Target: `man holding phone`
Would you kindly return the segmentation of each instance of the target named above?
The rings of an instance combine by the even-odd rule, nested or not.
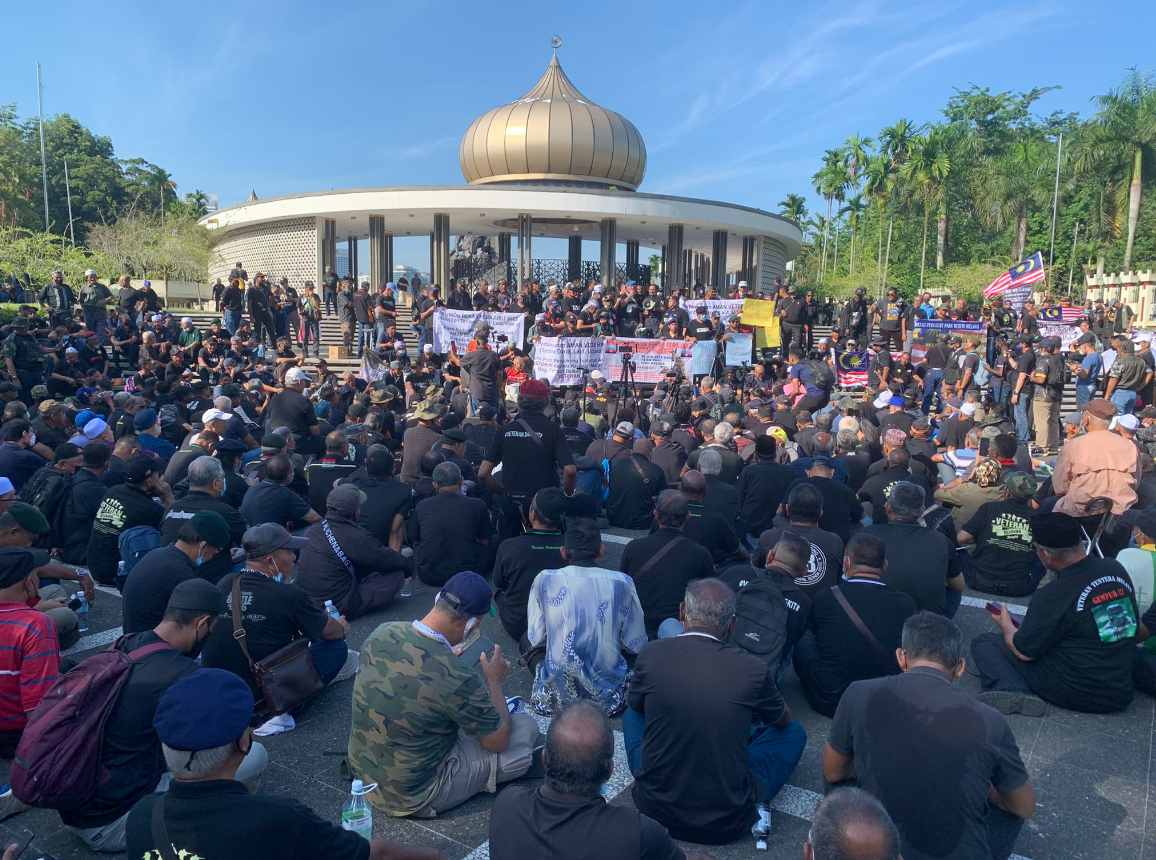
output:
[[[354,689],[352,729],[348,747],[349,762],[355,777],[379,786],[367,795],[374,806],[394,817],[430,818],[455,807],[482,791],[495,792],[498,784],[519,778],[529,770],[541,735],[536,722],[529,714],[510,714],[502,686],[511,666],[497,645],[485,654],[485,645],[468,642],[492,603],[491,586],[477,573],[465,571],[452,575],[436,598],[433,608],[420,620],[382,624],[366,641]]]

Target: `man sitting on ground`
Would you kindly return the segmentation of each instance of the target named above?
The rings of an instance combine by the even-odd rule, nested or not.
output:
[[[1000,631],[978,635],[971,643],[972,658],[980,672],[983,691],[978,698],[1005,714],[1044,715],[1047,702],[1072,710],[1096,713],[1124,710],[1133,698],[1132,663],[1139,618],[1131,580],[1117,560],[1087,555],[1079,522],[1067,514],[1052,512],[1036,516],[1030,523],[1036,553],[1046,569],[1057,572],[1056,580],[1035,594],[1022,622],[1012,617],[1005,603],[993,617]]]
[[[818,525],[823,517],[823,496],[817,487],[808,483],[801,483],[792,488],[783,507],[787,521],[787,525],[766,530],[760,534],[754,558],[765,558],[768,551],[777,544],[784,534],[791,533],[805,539],[810,547],[809,559],[805,563],[802,575],[795,582],[808,596],[837,583],[841,573],[844,543],[835,533],[827,531]]]
[[[773,798],[795,769],[806,745],[806,732],[792,720],[765,662],[725,642],[734,622],[735,594],[724,582],[710,577],[690,583],[679,614],[686,631],[677,637],[653,641],[640,653],[630,683],[623,729],[628,762],[635,779],[632,794],[637,809],[665,826],[677,838],[705,844],[719,844],[736,840],[756,821],[758,797]]]
[[[320,523],[311,526],[301,535],[309,542],[299,556],[297,583],[321,605],[330,600],[341,615],[351,620],[388,606],[401,588],[403,581],[414,569],[413,561],[387,547],[358,523],[360,510],[367,497],[357,486],[342,485],[329,492],[326,499],[326,516]]]
[[[114,647],[127,654],[148,648],[148,652],[139,655],[105,722],[101,742],[100,765],[107,778],[99,781],[94,795],[80,808],[59,811],[62,821],[93,850],[109,853],[123,852],[126,847],[126,823],[130,810],[139,800],[155,792],[164,792],[172,779],[153,722],[161,698],[170,687],[199,668],[195,659],[225,610],[224,599],[216,587],[201,579],[191,579],[175,587],[162,621],[155,629],[125,637]],[[252,792],[267,766],[268,756],[261,744],[254,744],[235,777]]]
[[[881,804],[869,794],[857,788],[847,787],[833,790],[817,805],[803,850],[803,860],[900,860],[900,837],[897,829]]]
[[[810,628],[795,647],[793,657],[795,673],[812,708],[825,716],[832,717],[844,691],[853,681],[896,674],[899,670],[894,654],[900,643],[903,623],[917,611],[915,601],[908,595],[885,584],[883,578],[887,565],[885,543],[874,535],[858,534],[848,542],[843,562],[844,580],[835,587],[818,592],[812,599]]]
[[[251,690],[232,673],[214,669],[199,669],[171,686],[160,700],[153,722],[173,778],[164,794],[147,795],[131,811],[125,829],[129,857],[161,857],[153,824],[154,809],[160,804],[163,810],[164,834],[181,856],[243,856],[252,860],[290,860],[323,857],[333,860],[445,860],[435,849],[403,846],[386,840],[369,841],[326,820],[295,799],[266,795],[250,795],[237,775],[255,748],[250,727],[254,704]]]
[[[710,860],[704,855],[683,849],[673,842],[664,827],[646,815],[607,802],[600,790],[614,772],[614,738],[611,724],[595,703],[579,700],[564,706],[550,723],[545,740],[545,783],[537,788],[511,786],[497,797],[490,815],[489,857],[493,860],[523,860],[530,857],[549,857],[560,860],[594,857],[666,858],[672,860]]]
[[[562,490],[556,487],[548,487],[538,491],[529,508],[530,532],[504,541],[498,546],[493,568],[493,581],[500,622],[509,635],[521,644],[526,634],[529,594],[535,578],[544,570],[562,568],[565,564],[560,551],[563,544],[561,521],[567,506],[567,500]]]
[[[482,791],[495,793],[498,784],[522,777],[530,767],[541,732],[530,714],[510,714],[502,686],[511,666],[495,645],[491,655],[482,654],[476,667],[458,658],[464,642],[490,608],[491,588],[479,574],[466,571],[451,576],[437,596],[431,610],[421,621],[383,623],[368,637],[362,649],[364,658],[354,686],[352,727],[348,747],[348,761],[355,777],[378,786],[367,795],[373,806],[394,817],[432,817],[457,806]]]
[[[1034,591],[1045,572],[1033,549],[1030,523],[1036,514],[1031,502],[1038,486],[1035,476],[1027,472],[1010,471],[1004,479],[1004,500],[983,504],[972,518],[961,526],[956,538],[961,546],[975,545],[964,571],[965,579],[969,587],[988,593],[1009,596],[1024,596]],[[1149,577],[1153,568],[1151,562],[1147,560]]]
[[[624,707],[628,666],[622,652],[637,654],[647,640],[642,609],[632,579],[621,573],[607,570],[596,565],[605,552],[597,524],[591,519],[577,519],[568,524],[561,553],[568,566],[555,570],[545,570],[535,578],[529,598],[527,639],[531,647],[542,645],[548,652],[536,668],[531,702],[536,711],[547,715],[575,697],[595,700],[610,715]]]
[[[705,506],[704,501],[708,489],[705,477],[698,471],[692,470],[684,473],[678,489],[687,500],[689,509],[689,518],[683,531],[686,537],[708,550],[715,565],[734,560],[748,560],[749,552],[740,544],[733,525],[717,512]],[[657,529],[657,525],[652,525],[651,530]]]
[[[909,860],[928,858],[987,858],[1006,860],[1024,823],[1035,812],[1035,795],[1011,729],[1003,716],[952,685],[965,671],[963,635],[951,620],[923,611],[905,621],[897,657],[903,675],[855,682],[845,691],[836,713],[823,759],[823,776],[831,784],[852,780],[887,806],[903,837],[903,856]],[[946,782],[934,773],[952,773],[954,777]],[[935,772],[927,770],[928,762],[935,762]]]

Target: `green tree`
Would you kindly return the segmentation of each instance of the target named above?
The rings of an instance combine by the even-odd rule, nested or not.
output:
[[[869,159],[864,172],[864,192],[875,201],[877,209],[878,245],[877,256],[877,286],[882,285],[884,260],[883,247],[883,228],[884,216],[887,203],[895,188],[895,169],[891,160],[887,155],[881,153]]]
[[[789,193],[783,200],[779,202],[780,214],[799,224],[803,222],[807,216],[806,201],[804,196],[799,194]]]
[[[845,216],[851,229],[851,236],[849,274],[854,274],[856,242],[858,228],[861,217],[868,207],[862,195],[858,193],[848,199],[840,211],[840,217]]]
[[[1145,164],[1151,171],[1156,154],[1156,80],[1150,72],[1132,67],[1117,88],[1094,99],[1099,109],[1093,120],[1088,140],[1076,169],[1088,170],[1097,163],[1116,161],[1126,158],[1128,165],[1127,179],[1128,185],[1127,236],[1123,260],[1123,270],[1131,270],[1133,251],[1139,219]]]
[[[927,239],[930,215],[933,208],[943,217],[946,194],[946,182],[951,168],[951,164],[946,133],[940,127],[932,127],[926,134],[916,137],[912,142],[908,159],[903,164],[901,175],[911,192],[921,199],[923,211],[923,236],[919,288],[923,290]]]
[[[1055,149],[1040,136],[1034,135],[1014,142],[1000,155],[986,158],[983,182],[979,194],[981,217],[997,229],[1001,229],[1009,223],[1013,225],[1011,254],[1015,261],[1021,260],[1025,252],[1029,212],[1033,209],[1047,208],[1052,198],[1052,179],[1055,169]]]

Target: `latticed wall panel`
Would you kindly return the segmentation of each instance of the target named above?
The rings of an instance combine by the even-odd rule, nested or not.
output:
[[[210,279],[225,278],[237,261],[241,261],[252,279],[258,272],[263,272],[271,283],[275,283],[282,277],[288,278],[291,285],[300,290],[306,280],[317,281],[319,270],[317,220],[313,216],[240,227],[229,230],[228,235],[217,247],[215,260],[210,267]]]
[[[787,257],[785,247],[776,240],[769,237],[763,236],[760,242],[760,254],[758,270],[759,276],[758,290],[768,295],[773,291],[775,277],[785,277]]]

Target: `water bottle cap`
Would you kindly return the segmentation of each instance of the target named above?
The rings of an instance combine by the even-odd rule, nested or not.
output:
[[[364,793],[364,788],[362,780],[358,779],[354,779],[352,783],[352,794],[360,794]]]

